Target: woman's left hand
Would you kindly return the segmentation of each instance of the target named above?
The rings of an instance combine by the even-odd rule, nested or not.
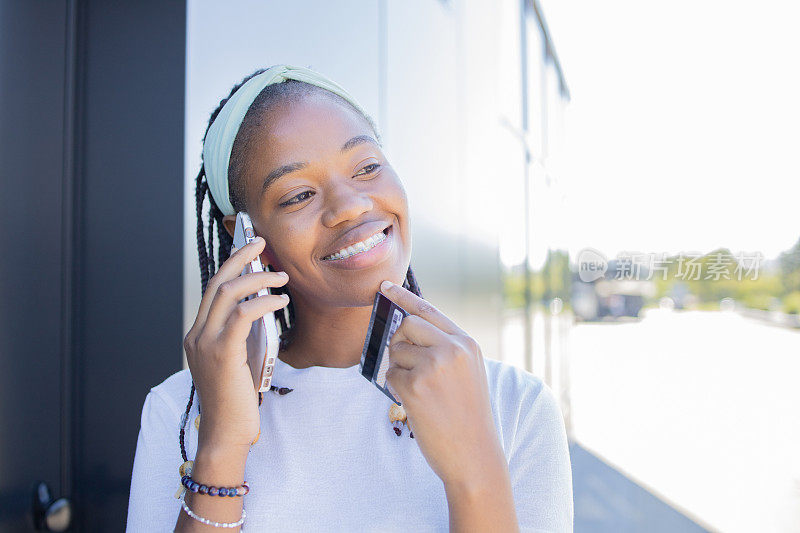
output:
[[[482,354],[478,343],[452,321],[428,302],[395,283],[387,288],[383,282],[381,292],[409,313],[390,340],[390,365],[386,377],[405,409],[409,425],[427,462],[447,487],[480,484],[484,481],[497,478],[497,470],[507,466],[492,415],[487,378]]]

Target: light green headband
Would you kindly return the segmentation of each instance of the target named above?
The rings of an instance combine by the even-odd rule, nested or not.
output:
[[[365,116],[368,116],[359,103],[339,85],[318,72],[303,67],[280,64],[272,67],[249,80],[236,91],[225,104],[207,132],[203,148],[203,159],[205,172],[210,191],[216,204],[224,215],[234,215],[235,211],[229,198],[228,171],[232,147],[241,124],[252,103],[266,86],[291,79],[313,84],[343,97]]]

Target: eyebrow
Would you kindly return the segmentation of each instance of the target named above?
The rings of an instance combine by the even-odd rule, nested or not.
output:
[[[267,175],[262,184],[262,194],[265,193],[269,186],[283,176],[289,173],[304,169],[308,166],[308,162],[295,162],[289,164],[283,165],[275,169]],[[378,142],[372,136],[366,135],[361,135],[348,139],[340,149],[340,153],[344,153],[359,145],[366,143],[371,143],[379,147]]]

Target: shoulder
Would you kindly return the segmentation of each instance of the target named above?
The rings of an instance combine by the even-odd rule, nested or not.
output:
[[[574,518],[571,464],[564,420],[557,397],[542,379],[520,368],[496,360],[486,359],[485,363],[494,413],[498,420],[501,442],[508,461],[509,475],[514,495],[520,531],[572,531]]]
[[[182,395],[187,387],[191,387],[192,381],[192,377],[190,372],[187,368],[174,373],[165,379],[160,383],[150,389],[158,394],[162,394],[170,396]],[[186,394],[188,394],[188,390],[187,388]]]
[[[518,406],[522,404],[529,405],[546,396],[553,393],[539,377],[523,369],[495,359],[484,357],[484,364],[486,369],[489,388],[493,401],[497,401],[499,406]]]
[[[559,403],[554,393],[542,379],[523,369],[498,360],[484,357],[492,409],[506,450],[510,454],[514,454],[522,440],[527,439],[540,440],[533,434],[538,434],[545,441],[562,437],[564,432],[564,420]]]
[[[192,378],[189,369],[184,369],[174,373],[165,379],[160,383],[152,387],[147,395],[145,403],[167,410],[169,415],[180,418],[185,410],[185,406],[190,394],[192,383]]]

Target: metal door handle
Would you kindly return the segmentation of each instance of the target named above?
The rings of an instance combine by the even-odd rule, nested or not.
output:
[[[37,530],[54,531],[64,531],[70,526],[72,515],[72,502],[67,498],[52,499],[49,487],[45,482],[41,481],[35,485],[33,497],[33,510],[34,524]]]

